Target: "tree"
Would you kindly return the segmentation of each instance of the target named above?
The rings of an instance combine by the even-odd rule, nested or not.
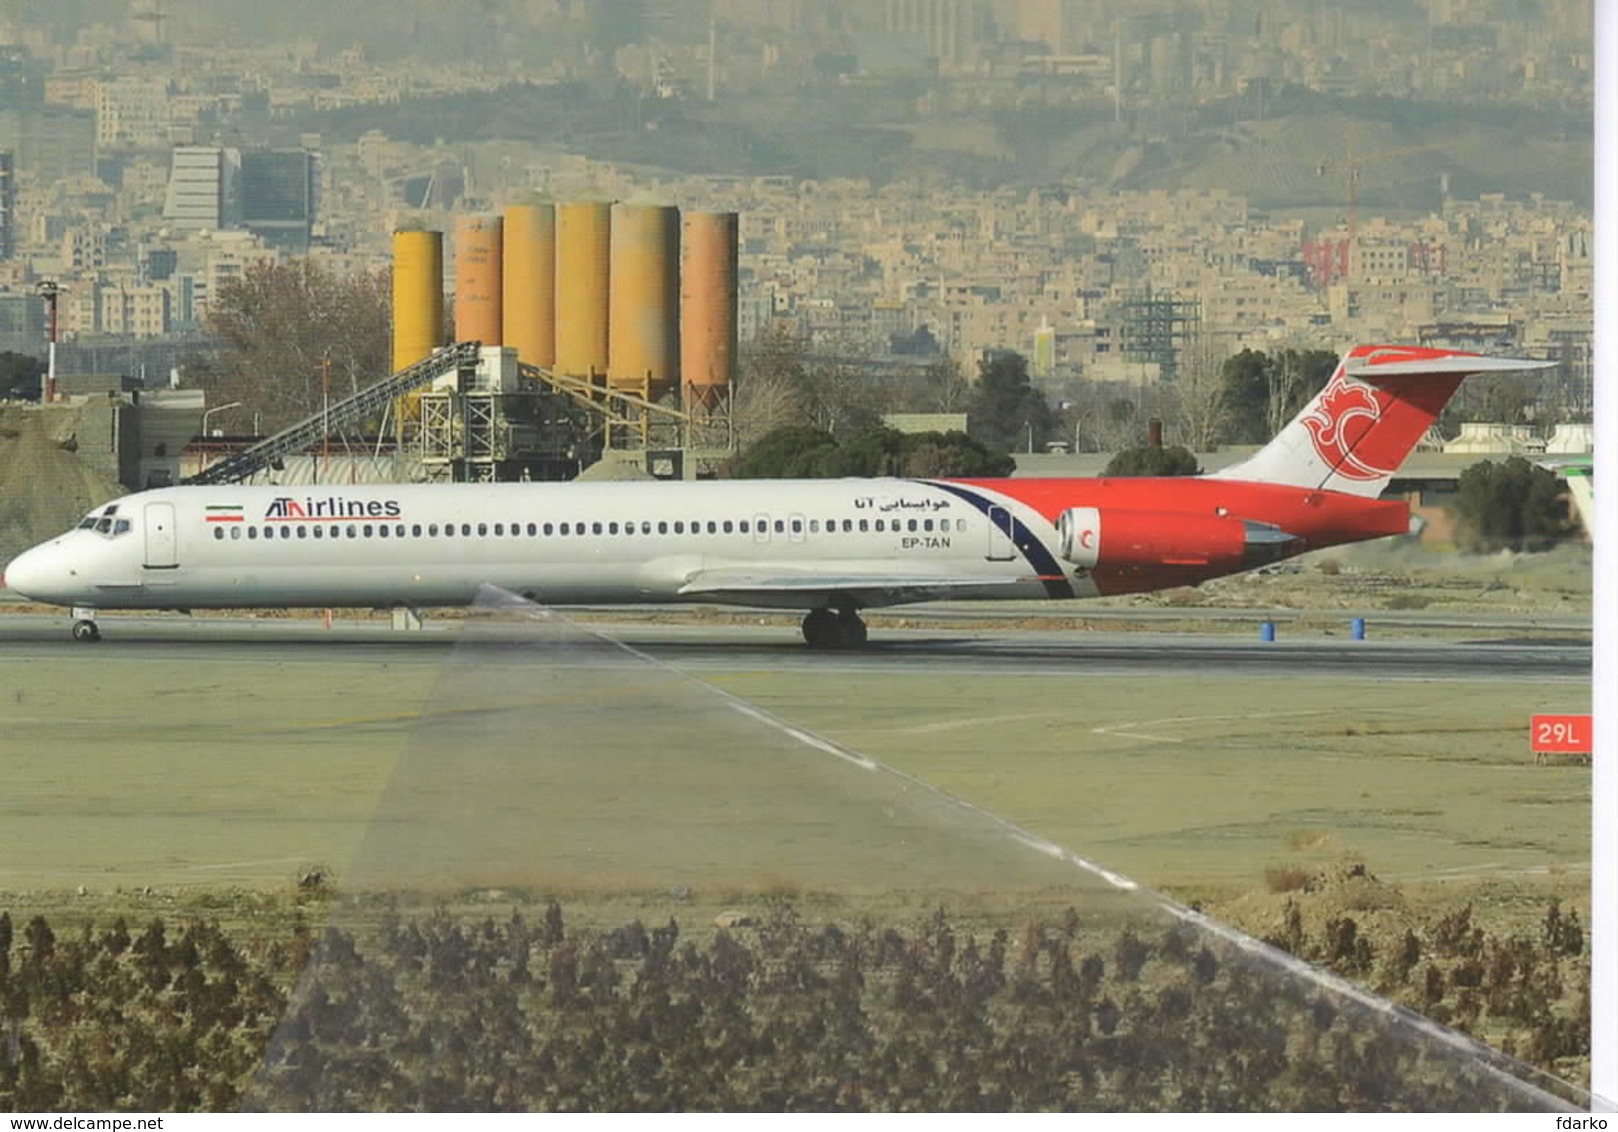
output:
[[[1030,382],[1026,357],[1005,350],[987,358],[980,366],[979,379],[968,408],[968,435],[991,448],[1004,452],[1042,447],[1057,425],[1056,415],[1043,396]]]
[[[1226,440],[1235,444],[1263,444],[1280,431],[1329,380],[1338,360],[1330,351],[1286,349],[1273,357],[1248,348],[1226,360],[1221,370],[1228,410]]]
[[[1193,451],[1209,451],[1215,446],[1225,425],[1228,391],[1222,379],[1216,343],[1211,335],[1199,333],[1190,344],[1185,359],[1172,384],[1174,399],[1173,419],[1178,428],[1178,437]]]
[[[205,389],[212,402],[242,401],[239,420],[257,412],[265,429],[274,430],[320,411],[324,399],[323,362],[329,360],[332,398],[344,397],[386,376],[391,370],[391,284],[387,271],[340,276],[305,258],[282,264],[251,264],[240,277],[225,281],[210,301],[205,325],[222,343],[213,360],[187,364],[186,380]]]
[[[1195,455],[1184,446],[1147,446],[1121,451],[1114,455],[1103,472],[1104,476],[1184,476],[1197,474],[1200,470]]]
[[[907,434],[879,426],[858,432],[841,443],[824,431],[804,426],[787,425],[772,431],[740,455],[729,471],[734,478],[813,478],[890,476],[929,477],[973,476],[996,477],[1009,475],[1015,468],[1010,455],[994,452],[961,432],[928,432]]]
[[[11,351],[0,352],[0,400],[39,400],[42,394],[43,377],[46,371],[46,364],[34,356]]]
[[[837,442],[828,432],[805,425],[789,424],[774,428],[740,453],[730,467],[729,474],[735,478],[783,478],[814,477],[836,473],[821,470],[837,451]]]
[[[1566,497],[1555,474],[1514,455],[1499,463],[1484,461],[1468,466],[1459,478],[1455,500],[1451,507],[1461,524],[1463,542],[1470,550],[1487,550],[1544,551],[1569,534],[1570,522]]]

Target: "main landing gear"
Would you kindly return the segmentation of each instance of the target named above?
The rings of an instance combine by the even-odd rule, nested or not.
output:
[[[74,619],[71,631],[74,640],[83,643],[91,643],[98,642],[102,639],[95,618],[95,610],[87,607],[74,607],[72,612]]]
[[[852,608],[847,608],[837,611],[823,607],[811,611],[803,618],[802,631],[805,640],[811,648],[824,649],[848,649],[864,647],[868,637],[866,625]]]

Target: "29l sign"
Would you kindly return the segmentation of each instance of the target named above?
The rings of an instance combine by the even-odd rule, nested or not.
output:
[[[1533,715],[1531,719],[1531,735],[1532,749],[1537,753],[1589,754],[1592,750],[1592,728],[1590,715]]]

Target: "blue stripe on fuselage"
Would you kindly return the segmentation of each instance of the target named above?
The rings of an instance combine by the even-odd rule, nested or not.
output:
[[[1048,597],[1053,599],[1072,598],[1076,596],[1066,572],[1049,549],[1029,528],[1018,519],[1009,502],[1004,503],[989,499],[959,484],[941,481],[922,481],[952,494],[976,507],[992,523],[991,508],[999,507],[1008,519],[1012,529],[1001,528],[1028,563],[1040,575]]]

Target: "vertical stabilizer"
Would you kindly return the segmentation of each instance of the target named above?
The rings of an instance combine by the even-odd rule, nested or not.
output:
[[[1374,498],[1380,495],[1418,441],[1426,434],[1466,376],[1486,372],[1508,372],[1544,368],[1555,363],[1483,356],[1459,351],[1407,346],[1358,346],[1343,357],[1324,389],[1266,446],[1246,461],[1214,474],[1214,478],[1267,482]]]

